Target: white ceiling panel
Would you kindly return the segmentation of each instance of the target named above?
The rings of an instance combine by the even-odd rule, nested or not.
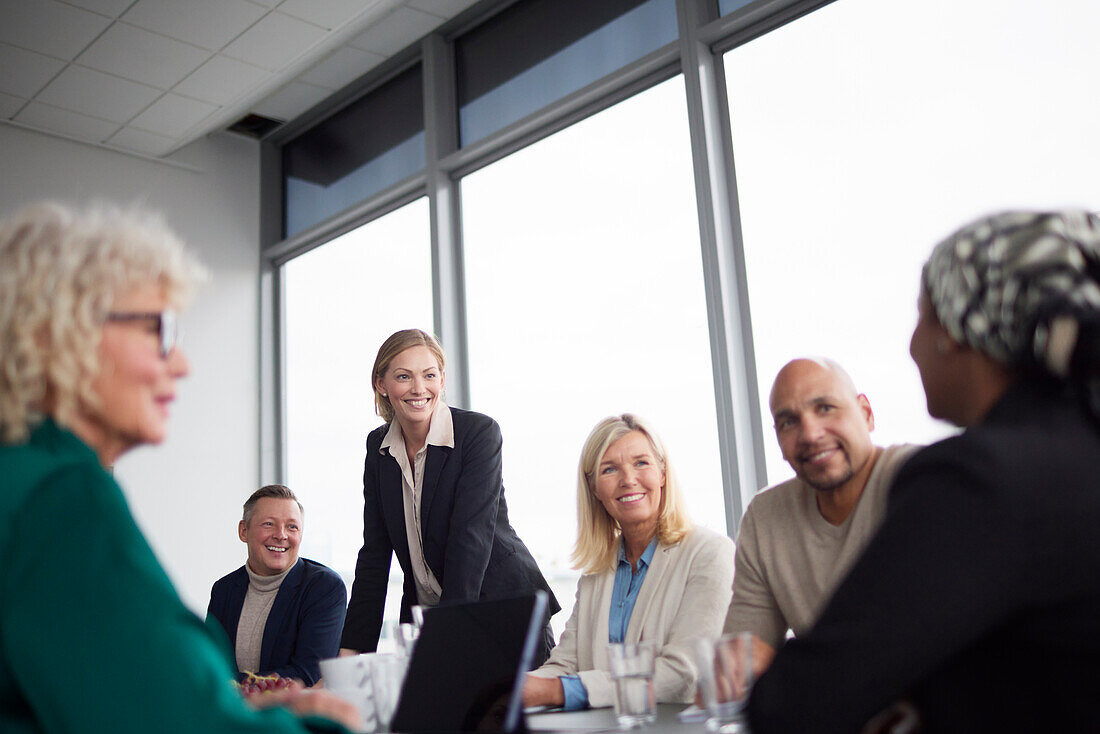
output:
[[[168,94],[155,102],[130,122],[130,126],[175,137],[181,137],[192,127],[200,122],[217,110],[217,106],[172,94]]]
[[[334,91],[342,88],[378,64],[385,60],[384,56],[345,46],[339,48],[331,55],[301,75],[298,80]]]
[[[134,0],[65,0],[69,5],[75,5],[90,11],[113,18],[119,17],[127,8],[133,4]]]
[[[221,56],[215,56],[176,86],[173,91],[211,103],[223,105],[229,105],[269,78],[270,73],[255,66]]]
[[[219,50],[247,29],[269,11],[260,6],[245,0],[139,0],[136,4],[122,16],[123,20],[143,28],[187,42],[209,50]]]
[[[101,142],[113,134],[119,125],[40,103],[32,102],[14,118],[18,122],[95,143]]]
[[[77,58],[75,63],[163,89],[168,89],[192,72],[210,56],[209,52],[188,44],[178,41],[120,22],[114,24]]]
[[[290,120],[308,110],[331,94],[331,90],[296,81],[281,88],[251,109],[258,114],[280,120]]]
[[[407,3],[409,7],[446,19],[456,16],[464,10],[476,3],[479,0],[411,0]]]
[[[66,65],[63,61],[5,44],[0,44],[0,92],[6,93],[30,99],[39,91]]]
[[[278,11],[322,27],[328,30],[336,29],[351,21],[371,8],[380,4],[381,0],[284,0],[278,7]]]
[[[113,146],[151,156],[161,156],[170,152],[177,144],[176,138],[168,137],[129,127],[124,127],[105,142]]]
[[[66,60],[72,60],[110,24],[110,19],[52,0],[0,0],[0,41]]]
[[[280,69],[296,59],[326,35],[326,30],[300,20],[274,11],[263,18],[226,47],[223,51],[224,55],[272,70]]]
[[[389,57],[430,32],[442,22],[441,18],[402,6],[348,43],[350,46]]]
[[[27,100],[3,93],[0,93],[0,119],[10,119],[22,106],[26,104]]]
[[[162,92],[151,87],[78,66],[69,66],[56,77],[35,99],[42,102],[83,114],[123,124],[156,99]]]
[[[0,119],[91,143],[158,156],[166,155],[253,112],[290,120],[349,84],[475,2],[467,0],[0,0]]]

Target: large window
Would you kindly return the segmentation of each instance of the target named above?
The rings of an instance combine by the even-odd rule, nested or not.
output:
[[[363,530],[362,477],[366,435],[382,421],[374,412],[370,375],[377,349],[385,338],[398,329],[413,327],[432,329],[432,299],[427,199],[420,199],[288,262],[285,267],[286,443],[287,485],[295,491],[305,508],[302,555],[323,563],[340,573],[350,587]],[[400,597],[401,572],[395,561],[387,601],[388,616],[395,616]]]
[[[685,77],[672,75],[710,41],[721,47],[808,6],[793,0],[720,0],[716,21],[691,1],[678,16],[674,0],[567,0],[521,0],[485,5],[481,21],[460,18],[422,46],[424,65],[407,52],[393,62],[388,81],[295,138],[279,141],[282,165],[263,184],[286,184],[285,234],[335,227],[340,211],[387,211],[397,198],[423,190],[427,196],[285,265],[287,481],[303,497],[307,511],[305,552],[350,577],[359,543],[363,438],[378,422],[371,405],[369,370],[378,344],[392,330],[411,326],[448,328],[453,374],[468,376],[468,406],[497,418],[504,433],[504,480],[512,520],[567,607],[573,598],[576,464],[587,431],[603,416],[632,410],[649,418],[665,438],[697,522],[725,531],[724,496],[759,488],[723,486],[720,446],[738,446],[737,462],[753,462],[762,444],[770,483],[790,476],[771,432],[767,396],[778,368],[796,355],[826,355],[847,366],[877,412],[877,443],[930,442],[952,430],[928,418],[917,373],[908,356],[920,266],[935,242],[970,218],[1005,207],[1100,207],[1094,168],[1100,157],[1100,103],[1094,89],[1100,5],[1090,0],[837,0],[728,51],[724,59],[731,128],[724,129],[709,95],[715,78],[709,62]],[[740,223],[747,284],[736,266],[708,280],[712,307],[748,288],[752,343],[723,344],[721,318],[708,325],[698,222],[703,221],[707,253],[740,245],[723,234]],[[754,352],[763,435],[732,434],[725,406],[716,406],[711,349],[726,348],[734,395],[746,391],[739,359]],[[721,192],[721,155],[735,153],[736,201],[695,201],[696,179]],[[626,100],[571,125],[597,94]],[[435,216],[437,304],[433,304],[429,211]],[[275,261],[303,243],[290,240],[268,251]],[[688,112],[696,130],[694,172]]]
[[[423,168],[425,164],[425,142],[421,67],[417,64],[304,133],[283,148],[285,236],[292,236],[346,209]]]
[[[456,40],[455,46],[460,136],[464,144],[476,141],[673,41],[677,35],[675,0],[529,0],[515,4]]]
[[[634,411],[650,419],[665,440],[696,520],[723,533],[725,527],[701,259],[682,77],[675,77],[472,175],[462,181],[466,260],[472,408],[491,414],[503,426],[505,489],[513,522],[567,607],[572,601],[576,576],[567,559],[575,539],[576,466],[585,437],[598,420],[608,415]]]
[[[908,341],[915,319],[919,269],[935,242],[966,221],[990,211],[1011,207],[1100,206],[1095,164],[1100,158],[1100,98],[1090,92],[1099,62],[1094,29],[1100,26],[1100,4],[1085,0],[1042,5],[1027,1],[979,0],[840,0],[726,54],[725,64],[763,416],[772,378],[787,359],[804,354],[825,354],[845,364],[876,410],[878,443],[932,441],[950,430],[928,418],[918,375],[908,355]],[[764,435],[770,481],[790,475],[772,436]]]

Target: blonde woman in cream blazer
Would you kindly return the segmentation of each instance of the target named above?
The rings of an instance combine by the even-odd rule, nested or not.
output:
[[[691,654],[691,638],[719,635],[731,599],[735,549],[729,538],[691,524],[684,509],[682,496],[659,438],[639,417],[627,414],[606,419],[596,426],[586,442],[578,471],[578,539],[573,555],[575,566],[585,572],[578,584],[574,609],[560,640],[546,664],[529,674],[524,693],[525,705],[564,706],[568,708],[612,706],[615,689],[608,670],[607,644],[614,641],[655,643],[657,651],[654,685],[657,702],[691,702],[698,674]],[[635,599],[628,620],[612,611],[613,598],[622,599],[629,583]],[[616,575],[622,588],[616,593]]]

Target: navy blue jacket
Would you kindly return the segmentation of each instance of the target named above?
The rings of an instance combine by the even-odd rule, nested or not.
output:
[[[561,609],[532,556],[509,523],[502,479],[502,438],[498,424],[486,415],[451,407],[455,447],[427,446],[421,508],[424,559],[441,585],[441,604],[520,596],[542,588],[549,596],[549,614]],[[341,646],[362,651],[375,651],[380,633],[392,555],[396,555],[404,574],[401,621],[410,621],[410,608],[417,603],[405,522],[401,471],[396,459],[378,451],[390,426],[384,424],[368,434],[364,474],[364,545],[360,551]]]
[[[283,677],[297,678],[312,686],[320,678],[319,661],[337,656],[346,607],[347,592],[343,581],[334,571],[319,563],[300,557],[281,584],[268,616],[262,639],[259,671],[253,671],[263,675],[275,673]],[[207,618],[217,620],[227,634],[234,650],[240,616],[249,583],[248,574],[243,566],[213,584]]]

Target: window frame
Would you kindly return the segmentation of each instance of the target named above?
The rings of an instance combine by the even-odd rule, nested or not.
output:
[[[746,503],[767,481],[747,285],[722,54],[834,0],[760,0],[719,18],[717,0],[677,0],[678,39],[467,146],[459,146],[453,40],[512,4],[517,0],[483,0],[262,141],[261,146],[261,333],[259,474],[264,482],[280,482],[286,476],[283,263],[425,195],[429,199],[435,330],[448,352],[448,400],[457,407],[468,407],[468,355],[459,186],[462,177],[677,74],[684,74],[704,275],[727,533],[734,538]],[[293,236],[283,239],[282,145],[419,62],[423,73],[426,168]]]

